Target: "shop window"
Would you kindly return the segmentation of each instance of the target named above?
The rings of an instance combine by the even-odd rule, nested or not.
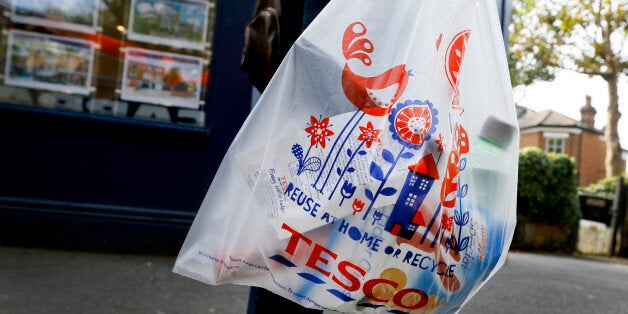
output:
[[[2,84],[0,84],[0,102],[21,105],[82,112],[86,114],[116,116],[134,119],[154,120],[170,123],[187,124],[201,127],[205,126],[205,94],[210,77],[209,68],[212,52],[211,46],[215,15],[215,0],[0,0],[3,11],[0,21],[3,30],[0,40],[0,52],[3,62]]]

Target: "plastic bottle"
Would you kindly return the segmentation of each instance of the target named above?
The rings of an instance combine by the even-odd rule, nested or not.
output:
[[[506,184],[508,179],[516,179],[517,169],[517,161],[509,160],[507,150],[516,134],[516,127],[500,120],[493,116],[489,116],[485,122],[475,142],[470,144],[468,162],[469,174],[464,181],[468,182],[469,186],[468,192],[473,200],[474,207],[481,212],[488,211],[490,216],[499,216],[499,211],[508,212],[503,207],[511,202],[500,194],[512,192],[512,185]]]

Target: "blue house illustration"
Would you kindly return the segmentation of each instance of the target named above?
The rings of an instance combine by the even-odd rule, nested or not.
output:
[[[415,164],[408,167],[409,171],[406,180],[386,225],[385,230],[394,235],[408,239],[411,239],[412,235],[416,232],[418,226],[425,226],[424,217],[420,210],[422,204],[430,190],[435,180],[439,179],[438,171],[436,163],[431,153],[422,158]]]

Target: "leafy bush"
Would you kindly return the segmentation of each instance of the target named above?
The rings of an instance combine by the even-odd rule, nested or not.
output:
[[[564,154],[546,153],[537,147],[528,147],[521,150],[519,160],[518,194],[517,201],[518,215],[526,221],[537,223],[544,223],[560,225],[569,225],[576,222],[581,216],[577,193],[577,176],[575,162],[568,156]]]
[[[618,177],[611,178],[606,178],[601,180],[596,183],[593,183],[586,187],[580,187],[579,191],[585,194],[593,196],[612,198],[614,197],[617,189]],[[628,182],[626,179],[626,171],[622,175],[624,183]]]

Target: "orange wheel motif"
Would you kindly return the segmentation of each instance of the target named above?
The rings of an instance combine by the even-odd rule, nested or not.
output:
[[[424,141],[431,127],[431,113],[429,107],[422,105],[412,105],[399,110],[395,117],[394,122],[396,131],[399,137],[410,144],[417,145],[421,145]]]

